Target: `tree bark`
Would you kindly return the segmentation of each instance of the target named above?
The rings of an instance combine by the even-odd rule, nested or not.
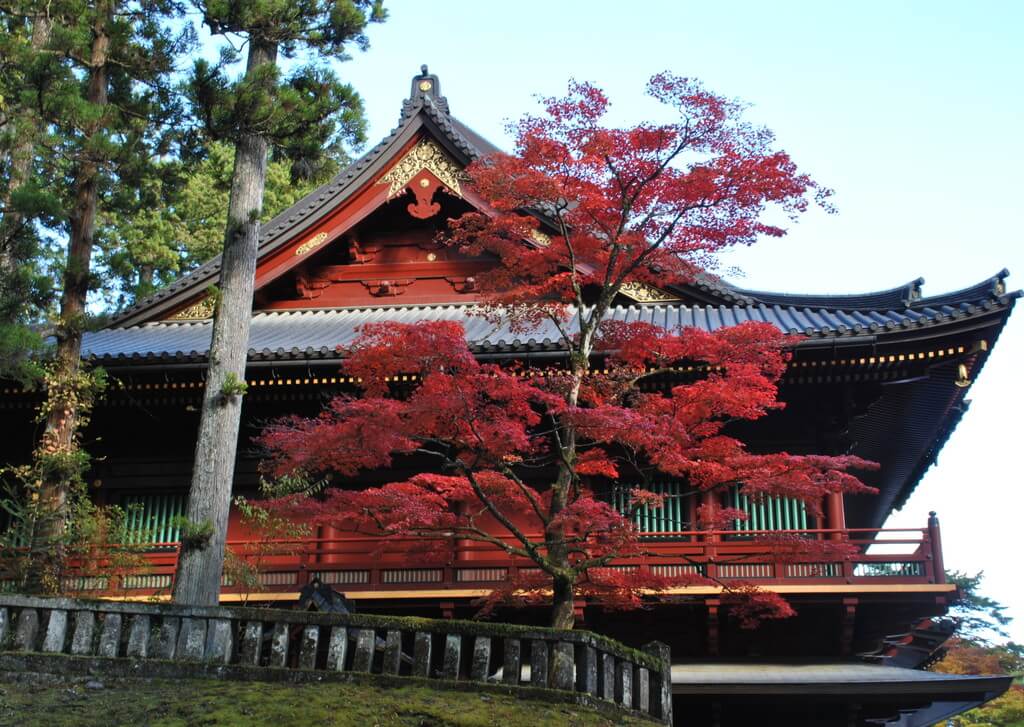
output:
[[[183,539],[174,584],[174,602],[199,605],[216,605],[219,601],[227,526],[243,398],[239,394],[225,395],[224,386],[233,379],[244,382],[249,335],[261,213],[269,145],[266,138],[254,133],[245,133],[237,141],[220,280],[220,300],[215,312],[207,376],[196,448],[194,468],[186,516],[196,529],[207,529],[209,536],[197,540]],[[246,76],[251,78],[261,66],[276,63],[277,44],[254,37],[250,40]]]
[[[70,213],[70,232],[58,323],[55,334],[57,342],[54,367],[47,390],[47,416],[44,430],[36,452],[37,462],[44,458],[69,462],[78,449],[77,432],[79,424],[78,400],[82,331],[86,310],[98,197],[99,165],[89,155],[84,155],[77,165],[74,186],[74,206]],[[31,590],[52,589],[59,585],[46,580],[62,556],[60,540],[66,526],[67,500],[71,483],[80,474],[65,466],[42,468],[39,490],[40,517],[33,534],[31,547],[32,559],[26,586]],[[114,12],[114,2],[105,2],[97,7],[87,75],[86,101],[95,106],[106,106],[108,97],[108,80],[107,67],[110,43],[108,31]],[[87,130],[88,137],[94,135],[102,129],[103,117],[98,117]]]
[[[0,220],[0,276],[6,277],[12,273],[17,265],[14,241],[24,221],[24,215],[11,207],[12,195],[27,182],[30,175],[37,137],[41,126],[41,121],[38,116],[23,108],[20,113],[16,113],[14,123],[18,140],[9,151],[9,166],[8,185],[3,198],[0,202],[2,213]],[[41,10],[33,20],[31,47],[34,52],[44,48],[49,42],[52,30],[52,23],[48,14]]]
[[[553,584],[552,606],[550,626],[554,628],[569,630],[573,629],[575,624],[574,581],[573,579],[555,577]]]

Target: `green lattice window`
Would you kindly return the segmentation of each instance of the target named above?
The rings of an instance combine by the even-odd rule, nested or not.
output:
[[[119,504],[127,511],[127,520],[126,524],[130,540],[133,544],[177,542],[180,533],[173,523],[174,517],[184,515],[187,501],[187,493],[165,494],[147,494],[124,495]]]
[[[673,533],[690,530],[693,526],[689,519],[689,489],[680,481],[663,481],[642,486],[643,489],[662,495],[665,501],[662,508],[641,508],[634,516],[634,521],[641,533],[655,535],[661,533]],[[629,493],[636,485],[617,485],[612,491],[612,505],[621,513],[626,514],[630,508]]]
[[[728,505],[746,512],[749,516],[747,520],[733,520],[733,529],[739,531],[805,530],[809,527],[806,504],[797,499],[768,496],[756,501],[740,493],[738,486],[730,490],[728,497]]]

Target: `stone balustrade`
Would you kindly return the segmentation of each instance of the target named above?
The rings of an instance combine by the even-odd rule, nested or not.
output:
[[[115,602],[0,595],[0,651],[60,654],[116,660],[188,662],[246,668],[245,678],[258,678],[275,670],[419,678],[444,683],[461,682],[498,685],[519,690],[545,689],[573,693],[582,703],[611,703],[671,725],[672,715],[669,647],[656,641],[638,651],[593,633],[480,622],[340,614],[239,607],[190,607],[167,604]]]

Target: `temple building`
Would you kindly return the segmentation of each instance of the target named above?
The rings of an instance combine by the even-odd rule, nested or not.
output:
[[[634,645],[658,638],[672,647],[676,721],[682,725],[929,725],[989,700],[1007,689],[1010,678],[954,676],[927,671],[952,631],[945,615],[958,592],[945,578],[939,523],[935,516],[911,530],[884,530],[887,516],[905,503],[966,411],[968,394],[1021,293],[1006,290],[1006,270],[963,290],[926,296],[920,278],[889,290],[852,295],[814,295],[746,290],[709,277],[689,285],[660,289],[637,284],[622,291],[610,317],[711,330],[753,319],[801,336],[780,386],[785,409],[743,426],[737,434],[755,450],[856,455],[882,465],[862,477],[879,495],[829,496],[817,518],[798,502],[776,497],[753,503],[734,491],[722,495],[723,502],[750,513],[729,531],[698,531],[694,511],[701,502],[684,483],[667,479],[655,485],[666,497],[666,507],[637,515],[637,524],[660,558],[617,563],[614,567],[651,569],[663,575],[698,572],[723,582],[746,580],[785,595],[799,615],[750,630],[739,629],[718,586],[679,588],[657,597],[642,612],[605,612],[599,603],[577,603],[583,626]],[[551,362],[561,354],[557,331],[540,328],[527,338],[470,314],[480,296],[474,277],[493,263],[433,243],[446,220],[485,205],[465,183],[463,167],[497,148],[452,115],[437,77],[424,70],[413,81],[397,127],[358,161],[262,227],[235,493],[252,496],[259,485],[258,458],[250,442],[263,423],[285,414],[314,415],[333,394],[355,390],[338,368],[345,347],[365,322],[462,321],[473,352],[487,361]],[[71,587],[89,595],[168,596],[176,555],[173,517],[185,511],[214,309],[208,289],[219,280],[220,260],[216,258],[117,316],[106,329],[86,334],[83,357],[108,371],[112,384],[96,408],[84,442],[96,461],[90,476],[99,502],[132,506],[134,526],[151,544],[147,571],[115,579],[83,578]],[[267,557],[261,565],[258,590],[225,580],[222,601],[291,605],[313,577],[343,593],[365,612],[470,618],[474,601],[526,563],[464,543],[453,543],[447,561],[427,564],[405,558],[403,543],[355,537],[321,527],[293,554]],[[31,421],[40,395],[7,384],[0,399],[0,459],[25,461],[38,433]],[[756,534],[782,531],[811,538],[843,539],[860,547],[858,556],[839,562],[780,562],[758,545]],[[233,514],[228,547],[242,549],[251,537]],[[363,486],[395,480],[393,472],[360,477]],[[502,615],[540,623],[541,616],[525,611]],[[614,487],[607,496],[622,506],[623,492]]]

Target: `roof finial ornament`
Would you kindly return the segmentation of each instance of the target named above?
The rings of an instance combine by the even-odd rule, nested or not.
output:
[[[421,64],[420,69],[420,74],[413,77],[411,92],[408,103],[411,111],[411,105],[428,98],[442,111],[447,115],[448,109],[447,100],[440,93],[440,88],[438,76],[430,73],[427,64]]]

